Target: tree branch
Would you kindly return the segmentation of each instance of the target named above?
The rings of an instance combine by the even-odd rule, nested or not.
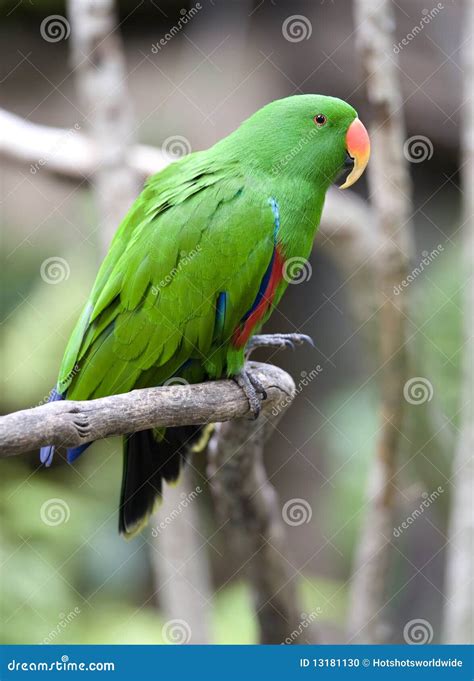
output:
[[[94,175],[101,161],[100,147],[94,139],[84,133],[79,122],[68,128],[56,128],[35,123],[0,108],[0,155],[8,159],[28,164],[33,174],[41,168],[73,180],[89,179]],[[153,147],[137,144],[127,148],[125,152],[126,163],[143,179],[167,166],[172,160],[158,149]]]
[[[135,390],[125,394],[114,395],[89,401],[60,401],[13,413],[0,418],[0,456],[4,457],[23,453],[47,444],[71,447],[111,436],[122,435],[155,427],[166,426],[176,426],[225,421],[249,415],[248,401],[239,387],[231,379],[198,384],[173,386]],[[250,361],[249,368],[255,370],[267,392],[267,403],[269,408],[291,397],[288,391],[288,385],[291,380],[285,372],[273,366]]]
[[[350,310],[367,343],[375,348],[376,328],[375,314],[377,303],[375,292],[375,272],[383,241],[376,227],[373,211],[368,203],[353,192],[341,191],[331,186],[327,194],[319,229],[314,246],[315,250],[323,250],[336,265],[344,277],[350,301]]]

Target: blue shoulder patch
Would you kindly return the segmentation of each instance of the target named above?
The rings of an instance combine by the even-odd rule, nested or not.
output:
[[[213,339],[220,339],[222,335],[224,329],[226,316],[227,304],[227,299],[228,295],[226,291],[220,292],[217,298],[216,305],[215,321],[214,328]]]
[[[244,315],[241,320],[241,323],[246,321],[246,319],[250,316],[260,303],[267,288],[268,283],[270,279],[275,258],[278,232],[280,228],[280,218],[279,205],[275,198],[271,197],[267,201],[271,207],[274,218],[274,233],[273,231],[274,246],[270,262],[269,263],[261,281],[260,286],[255,299],[251,307]]]
[[[279,207],[278,203],[274,197],[270,197],[268,200],[272,210],[274,218],[274,240],[275,246],[277,239],[277,235],[280,228],[280,214]]]

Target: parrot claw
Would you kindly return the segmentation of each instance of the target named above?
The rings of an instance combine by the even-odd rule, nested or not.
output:
[[[284,349],[289,348],[294,349],[296,345],[300,345],[306,342],[315,348],[312,338],[308,335],[296,333],[289,333],[287,334],[268,334],[256,335],[251,338],[247,344],[245,349],[247,359],[253,351],[260,347],[264,347],[280,349]]]
[[[266,390],[258,378],[248,370],[243,369],[232,378],[242,390],[244,393],[249,403],[250,412],[256,420],[261,410],[261,401],[267,398]]]

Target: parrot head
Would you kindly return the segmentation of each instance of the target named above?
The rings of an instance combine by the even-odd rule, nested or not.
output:
[[[240,161],[244,155],[251,165],[275,176],[287,174],[293,177],[303,177],[325,188],[337,180],[343,172],[346,176],[341,188],[347,188],[354,184],[364,172],[370,156],[370,143],[368,134],[353,107],[341,99],[320,95],[297,95],[271,102],[249,118],[227,139],[237,143],[234,148],[239,149]]]

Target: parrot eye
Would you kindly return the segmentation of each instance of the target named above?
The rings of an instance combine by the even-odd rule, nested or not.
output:
[[[327,121],[327,117],[324,114],[320,113],[321,114],[317,114],[313,119],[316,125],[319,127],[323,126],[326,122]]]

